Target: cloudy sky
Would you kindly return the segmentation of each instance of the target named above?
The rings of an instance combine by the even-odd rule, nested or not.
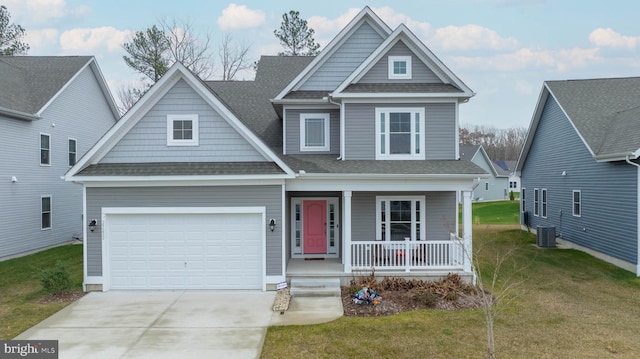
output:
[[[543,81],[565,79],[640,76],[640,27],[638,23],[640,0],[448,0],[343,1],[333,0],[311,1],[252,0],[231,2],[218,0],[187,0],[175,1],[151,0],[1,0],[12,15],[12,22],[22,25],[27,31],[27,41],[31,47],[28,55],[94,55],[114,94],[119,87],[136,81],[141,77],[124,64],[122,44],[137,30],[143,30],[164,19],[191,22],[198,32],[211,34],[216,51],[222,35],[227,32],[237,41],[251,46],[252,59],[256,60],[261,55],[274,55],[283,50],[272,31],[280,26],[282,13],[297,9],[316,32],[314,39],[323,46],[367,4],[393,29],[403,22],[452,70],[478,94],[461,107],[460,120],[463,125],[493,126],[499,128],[528,127]],[[245,79],[251,79],[253,74],[244,74]]]

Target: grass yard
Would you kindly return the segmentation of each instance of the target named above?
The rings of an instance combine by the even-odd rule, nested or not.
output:
[[[514,251],[501,268],[497,290],[506,283],[520,283],[508,292],[514,300],[501,307],[501,313],[495,324],[497,358],[637,358],[640,351],[638,332],[640,325],[640,280],[631,273],[605,263],[578,251],[558,249],[540,249],[535,246],[535,236],[520,230],[515,226],[475,225],[474,230],[474,251],[479,259],[484,283],[490,282],[495,257],[503,257],[505,252]],[[269,327],[262,354],[263,358],[481,358],[485,355],[486,332],[481,310],[448,312],[421,310],[388,317],[369,318],[345,317],[323,325],[278,327]]]
[[[38,300],[48,295],[42,288],[38,276],[41,269],[54,265],[58,259],[68,263],[73,285],[73,292],[82,292],[82,253],[83,249],[82,245],[67,245],[54,248],[27,256],[0,262],[0,339],[10,339],[68,305],[70,303],[60,303],[40,304]]]
[[[473,224],[520,224],[520,215],[519,211],[520,201],[493,201],[491,202],[476,202],[472,204],[472,208]],[[462,209],[460,208],[459,222],[462,222]]]

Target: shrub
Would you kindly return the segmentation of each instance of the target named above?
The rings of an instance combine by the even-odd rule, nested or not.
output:
[[[422,304],[429,308],[434,308],[439,300],[439,296],[435,293],[425,288],[421,288],[416,290],[414,296],[413,294],[413,299],[417,302]]]
[[[509,192],[509,197],[510,201],[514,201],[515,197],[514,192],[512,191]]]
[[[39,279],[44,290],[48,293],[53,295],[61,293],[71,288],[71,279],[67,264],[61,261],[57,261],[55,265],[51,267],[41,269],[39,273]]]

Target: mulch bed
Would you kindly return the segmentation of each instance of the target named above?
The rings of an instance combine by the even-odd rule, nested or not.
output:
[[[456,275],[450,275],[441,281],[431,282],[419,281],[415,280],[409,281],[398,278],[386,278],[380,282],[374,282],[369,277],[358,280],[352,281],[351,286],[342,286],[342,299],[345,316],[375,317],[392,315],[408,311],[427,309],[438,310],[464,310],[481,308],[480,297],[475,287],[465,283]],[[376,289],[381,298],[378,304],[358,304],[353,300],[355,291],[362,287],[367,287]],[[423,301],[418,300],[415,298],[426,291],[431,291],[435,293],[433,302],[428,305]]]
[[[48,304],[63,303],[76,301],[88,293],[82,292],[64,292],[66,293],[61,293],[53,295],[48,295],[39,299],[37,303],[44,304]]]

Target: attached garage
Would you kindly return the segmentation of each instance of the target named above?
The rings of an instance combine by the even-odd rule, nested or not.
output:
[[[142,289],[263,289],[265,241],[265,207],[242,207],[208,208],[103,208],[104,233],[103,258],[106,290],[113,289],[131,290]]]

